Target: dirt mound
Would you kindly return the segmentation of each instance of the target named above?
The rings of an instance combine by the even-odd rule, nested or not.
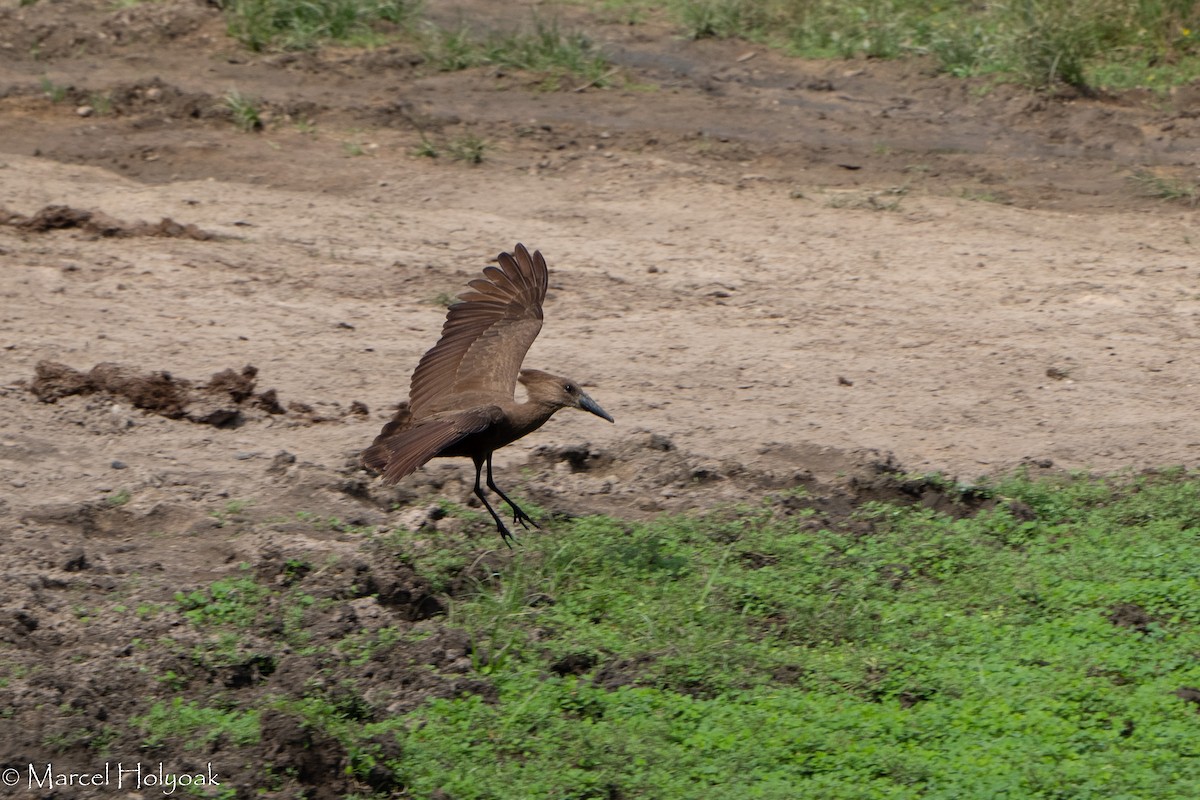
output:
[[[268,414],[286,414],[273,389],[254,393],[257,367],[248,364],[239,371],[226,369],[216,373],[205,383],[198,384],[163,371],[145,373],[113,363],[100,363],[85,373],[63,364],[44,361],[36,364],[36,374],[28,389],[43,402],[53,403],[64,397],[100,393],[127,399],[134,407],[172,419],[186,419],[191,422],[222,427],[240,425],[244,420],[244,410],[248,408],[260,410]],[[311,406],[297,406],[300,412],[311,412]]]
[[[29,217],[0,207],[0,224],[5,224],[24,231],[39,233],[55,230],[76,229],[100,237],[131,237],[138,236],[184,238],[205,241],[215,238],[213,234],[202,230],[193,224],[181,224],[167,217],[154,224],[144,222],[126,223],[101,212],[84,210],[62,205],[49,205]]]

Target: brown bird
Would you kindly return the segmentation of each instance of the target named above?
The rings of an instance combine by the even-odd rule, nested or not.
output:
[[[511,547],[512,534],[486,498],[480,484],[482,468],[486,464],[486,484],[513,509],[513,520],[527,529],[536,523],[495,484],[492,473],[492,453],[542,426],[560,407],[583,409],[613,423],[614,419],[583,391],[578,382],[534,369],[521,369],[522,362],[543,324],[542,306],[548,287],[548,270],[540,251],[530,252],[518,242],[513,253],[500,253],[497,267],[489,265],[449,309],[439,342],[422,357],[411,378],[409,397],[362,455],[363,464],[381,473],[385,483],[395,483],[434,457],[470,457],[476,468],[474,491],[491,515],[503,540]],[[517,381],[525,387],[528,399],[520,403],[513,398]]]

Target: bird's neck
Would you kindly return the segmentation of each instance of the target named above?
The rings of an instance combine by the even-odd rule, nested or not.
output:
[[[509,415],[509,419],[514,428],[521,431],[521,436],[533,431],[542,426],[558,409],[558,405],[531,396],[527,401],[515,403]]]

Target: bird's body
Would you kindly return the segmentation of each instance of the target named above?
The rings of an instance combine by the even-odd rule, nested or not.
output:
[[[538,429],[561,407],[576,407],[613,422],[612,418],[573,381],[538,370],[521,369],[521,363],[542,326],[542,307],[548,286],[548,271],[540,252],[531,253],[519,243],[512,254],[500,253],[497,267],[488,267],[450,309],[439,342],[425,354],[412,375],[409,397],[363,454],[363,463],[382,473],[385,482],[395,483],[434,457],[470,457],[476,465],[475,493],[491,514],[506,544],[512,535],[484,496],[480,482],[483,465],[487,465],[487,485],[512,507],[516,523],[537,525],[493,483],[491,471],[492,452]],[[517,401],[513,394],[518,380],[526,387],[527,401]]]

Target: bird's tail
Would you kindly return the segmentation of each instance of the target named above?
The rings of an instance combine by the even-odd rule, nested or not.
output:
[[[457,427],[453,419],[435,419],[422,422],[389,435],[381,434],[373,445],[365,450],[362,457],[363,463],[381,473],[385,483],[395,483],[414,471],[446,448],[462,439],[467,433]]]
[[[364,466],[375,472],[383,472],[386,468],[388,460],[387,449],[380,446],[384,441],[401,432],[411,427],[411,414],[409,402],[402,402],[398,406],[393,418],[386,423],[371,445],[361,454],[360,458]]]

